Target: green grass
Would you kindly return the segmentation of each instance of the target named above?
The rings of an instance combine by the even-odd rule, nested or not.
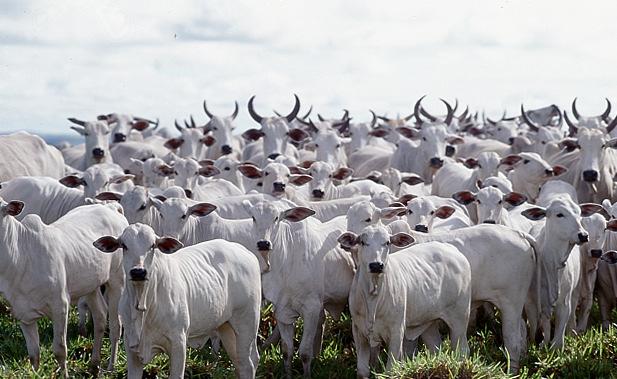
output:
[[[522,361],[520,378],[617,378],[617,327],[602,333],[597,326],[580,336],[568,336],[563,351],[555,351],[530,345],[527,356]],[[506,374],[506,360],[501,345],[498,321],[491,320],[479,324],[475,332],[468,336],[472,354],[468,359],[460,359],[446,347],[434,355],[422,350],[415,358],[399,363],[388,373],[384,372],[383,366],[377,369],[376,378],[512,378]],[[33,373],[28,360],[24,340],[17,322],[11,318],[7,304],[0,301],[0,378],[53,378],[58,376],[56,362],[51,351],[52,330],[50,321],[45,319],[39,322],[41,341],[41,368]],[[355,378],[355,352],[351,335],[351,318],[345,313],[340,321],[327,320],[322,354],[313,362],[313,378]],[[233,378],[233,367],[223,350],[217,355],[207,347],[199,350],[189,349],[187,354],[186,377],[201,378]],[[78,336],[76,311],[71,311],[69,323],[69,374],[71,378],[91,377],[88,368],[92,346],[92,339]],[[273,346],[262,352],[257,376],[263,378],[279,378],[283,376],[281,354],[279,346]],[[166,355],[159,355],[145,369],[145,378],[166,377],[168,372],[168,360]],[[114,373],[102,373],[102,378],[125,378],[125,354],[121,347],[117,369]],[[260,339],[271,332],[273,324],[271,308],[263,310]],[[302,364],[296,356],[293,367],[294,377],[302,376]],[[104,362],[108,357],[109,347],[107,339],[103,349]],[[597,325],[597,309],[593,309],[592,320]],[[387,360],[385,352],[380,356],[382,363]],[[300,333],[299,329],[296,334],[296,349]]]

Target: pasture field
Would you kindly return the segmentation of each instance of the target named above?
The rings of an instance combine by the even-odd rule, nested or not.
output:
[[[522,362],[520,378],[617,378],[617,330],[614,326],[603,332],[599,329],[597,305],[593,307],[591,322],[595,326],[580,336],[567,336],[564,351],[557,351],[531,346]],[[476,330],[468,336],[473,355],[462,361],[447,349],[435,355],[423,351],[413,359],[402,363],[387,374],[381,368],[376,374],[376,378],[423,378],[427,379],[456,378],[515,378],[506,374],[505,358],[499,347],[502,343],[499,333],[499,321],[485,320],[479,322]],[[39,322],[41,341],[41,368],[35,373],[30,367],[24,340],[18,324],[10,315],[7,303],[3,301],[0,305],[0,378],[57,378],[56,362],[51,351],[52,328],[48,319]],[[313,378],[355,378],[355,355],[351,333],[351,319],[346,312],[340,321],[327,320],[322,353],[313,363]],[[200,350],[189,349],[187,356],[186,378],[234,378],[232,364],[223,352],[216,354],[206,347]],[[91,337],[83,338],[77,334],[77,315],[74,307],[70,313],[68,357],[69,375],[73,378],[84,378],[91,377],[88,366],[92,343]],[[273,346],[262,352],[257,374],[258,378],[279,378],[283,376],[282,355],[278,346]],[[166,355],[160,355],[145,369],[144,378],[166,377],[168,370],[168,361]],[[121,346],[117,370],[113,373],[102,372],[100,378],[125,378],[125,359]],[[272,329],[271,307],[267,307],[262,313],[262,324],[260,328],[260,341]],[[297,358],[294,362],[294,377],[301,377],[302,371],[301,361]],[[108,357],[109,347],[107,339],[103,349],[104,359]],[[382,353],[383,362],[387,357]]]

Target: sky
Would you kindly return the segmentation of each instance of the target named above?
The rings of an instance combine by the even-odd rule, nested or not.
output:
[[[410,114],[417,98],[428,93],[425,106],[434,114],[446,113],[438,98],[454,99],[497,118],[504,108],[515,115],[523,101],[528,109],[555,103],[566,108],[577,95],[580,114],[601,114],[607,96],[617,104],[617,54],[613,51],[617,30],[617,1],[535,0],[457,0],[347,1],[325,0],[176,0],[172,1],[48,0],[0,0],[0,133],[23,129],[43,133],[70,133],[67,117],[94,119],[98,114],[115,112],[160,119],[164,127],[192,113],[200,124],[207,120],[200,103],[205,99],[214,114],[231,114],[234,100],[240,102],[239,131],[256,126],[245,109],[249,97],[256,94],[255,107],[261,115],[271,114],[272,108],[287,114],[293,106],[293,93],[299,94],[304,110],[311,105],[325,117],[339,116],[346,107],[357,121],[370,119],[369,109],[387,115]]]

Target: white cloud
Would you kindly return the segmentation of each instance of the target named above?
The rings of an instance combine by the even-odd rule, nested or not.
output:
[[[555,102],[566,107],[574,96],[579,96],[580,111],[591,114],[602,111],[604,96],[613,96],[617,81],[614,71],[617,59],[610,49],[617,27],[612,21],[617,3],[610,1],[520,1],[487,0],[467,1],[270,1],[140,1],[82,0],[31,1],[5,0],[0,6],[0,131],[27,129],[49,132],[67,131],[66,117],[90,118],[102,112],[127,112],[160,119],[166,125],[193,112],[203,122],[201,103],[205,97],[214,111],[229,114],[236,99],[244,106],[251,95],[257,94],[256,107],[266,115],[273,107],[285,113],[292,104],[292,93],[298,92],[306,109],[312,103],[321,114],[338,115],[344,106],[356,114],[357,119],[369,118],[368,108],[391,114],[409,112],[416,98],[429,92],[428,108],[441,112],[437,97],[458,98],[464,103],[499,115],[505,106],[514,114],[523,100],[530,108]],[[238,123],[243,129],[253,125],[244,108]]]

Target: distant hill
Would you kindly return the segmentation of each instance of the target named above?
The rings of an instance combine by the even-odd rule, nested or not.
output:
[[[45,140],[48,144],[53,145],[57,145],[62,142],[67,142],[71,144],[71,145],[83,143],[83,137],[76,133],[56,134],[48,134],[31,132],[29,133],[38,135]],[[4,135],[14,133],[12,132],[0,132],[0,135]]]

